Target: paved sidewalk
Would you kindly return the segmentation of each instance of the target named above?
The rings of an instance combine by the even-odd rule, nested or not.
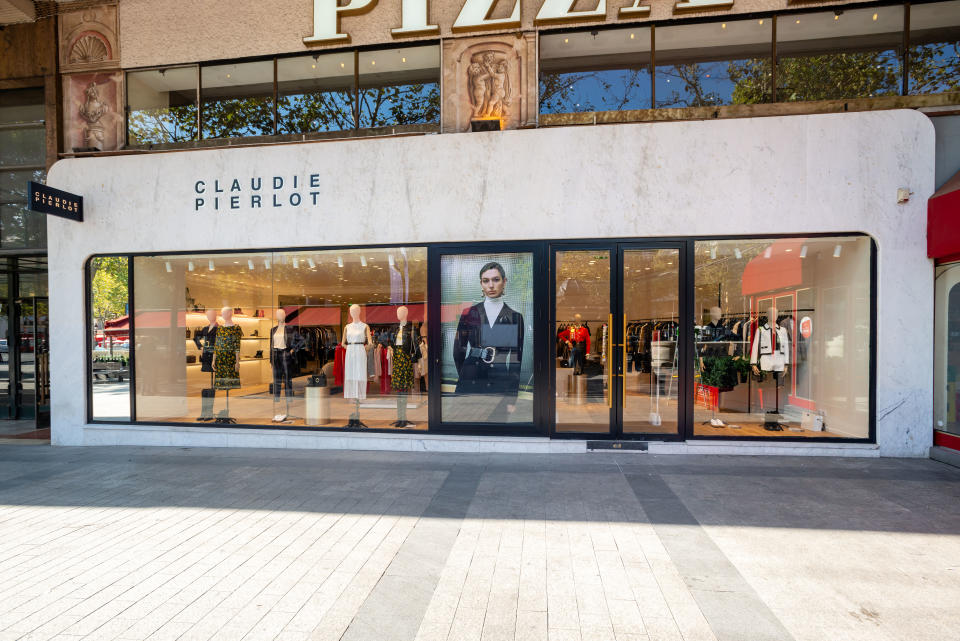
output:
[[[637,453],[593,453],[581,455],[480,455],[147,448],[60,448],[0,446],[0,639],[215,640],[483,641],[494,640],[710,641],[939,640],[960,636],[960,470],[927,460],[656,456]]]

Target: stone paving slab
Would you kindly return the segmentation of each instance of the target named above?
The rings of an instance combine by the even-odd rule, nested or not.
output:
[[[701,641],[942,640],[959,628],[960,554],[960,470],[929,460],[679,456],[603,452],[573,455],[454,454],[150,448],[57,448],[0,446],[0,641],[29,639],[191,641],[323,640],[369,641],[502,640]]]

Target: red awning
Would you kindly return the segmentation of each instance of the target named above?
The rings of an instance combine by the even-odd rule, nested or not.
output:
[[[108,336],[114,336],[122,334],[125,335],[129,332],[129,316],[123,316],[116,319],[107,321],[104,324],[104,334]]]
[[[742,281],[742,295],[751,295],[791,288],[802,284],[802,260],[800,256],[801,248],[807,240],[806,238],[777,239],[759,255],[748,262],[744,270]]]
[[[939,189],[928,201],[928,216],[927,235],[928,257],[938,259],[956,256],[960,258],[960,171]]]

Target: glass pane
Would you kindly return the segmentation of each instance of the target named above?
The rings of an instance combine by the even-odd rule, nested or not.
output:
[[[359,127],[368,128],[399,125],[439,123],[440,111],[440,62],[439,45],[360,52],[359,57],[360,92],[359,97]]]
[[[709,241],[696,243],[696,362],[695,431],[697,435],[748,436],[801,436],[867,438],[869,395],[870,240],[864,236],[839,238]]]
[[[11,124],[33,122],[41,122],[45,121],[44,92],[43,88],[24,89],[0,91],[0,124]]]
[[[355,91],[354,86],[354,52],[340,53],[278,59],[278,133],[301,133],[345,130],[354,128]]]
[[[31,169],[18,171],[0,170],[0,205],[21,204],[27,204],[29,196],[28,181],[45,182],[45,172],[41,169]]]
[[[610,353],[610,251],[557,251],[556,256],[556,393],[556,431],[609,433],[610,425],[610,388],[612,361]]]
[[[772,19],[757,19],[707,23],[656,28],[656,99],[658,107],[689,107],[761,103],[771,101],[771,89]]]
[[[646,28],[627,29],[543,35],[540,41],[540,113],[563,113],[587,111],[612,111],[651,108],[650,53],[650,30]]]
[[[201,68],[203,108],[202,124],[203,128],[203,138],[219,138],[270,135],[274,133],[273,110],[273,61],[255,62],[210,66]]]
[[[935,375],[934,398],[935,429],[960,436],[960,264],[937,267],[936,280],[936,303],[934,357]]]
[[[623,252],[623,294],[625,342],[623,377],[623,433],[676,433],[678,429],[678,376],[679,250],[675,249],[657,250],[628,250]]]
[[[127,73],[128,125],[128,144],[168,143],[195,140],[197,135],[197,67],[183,67]]]
[[[33,339],[34,349],[34,375],[35,379],[34,390],[36,401],[37,428],[49,427],[50,419],[50,380],[49,337],[49,305],[46,298],[35,298],[34,302],[35,306],[34,312],[36,325]]]
[[[18,129],[0,130],[0,165],[14,166],[21,165],[36,165],[41,167],[45,166],[46,158],[46,131],[44,126]]]
[[[777,22],[778,82],[777,95],[779,101],[803,101],[870,97],[899,94],[901,90],[901,67],[900,52],[902,47],[903,15],[902,5],[862,9],[838,9],[834,11],[784,16]]]
[[[30,257],[22,257],[17,259],[19,275],[19,297],[46,297],[48,294],[48,275],[46,257],[40,257],[36,258]]]
[[[442,421],[449,423],[529,423],[533,421],[533,322],[533,253],[445,255],[441,257],[442,407]]]
[[[209,423],[415,429],[427,429],[425,314],[426,310],[426,251],[423,247],[263,253],[218,254],[135,258],[135,293],[137,392],[137,419]],[[344,341],[344,330],[353,320],[349,310],[355,303],[362,331]]]
[[[31,419],[36,417],[37,388],[36,381],[37,365],[36,324],[37,310],[32,299],[16,302],[16,307],[19,320],[20,333],[19,338],[19,350],[20,370],[17,385],[19,400],[19,410],[20,418]]]
[[[91,362],[93,397],[92,415],[95,420],[130,421],[129,350],[130,339],[128,309],[128,259],[124,257],[97,257],[90,260],[91,298],[89,307],[91,311],[90,326],[92,337],[90,342],[92,349]]]
[[[13,339],[10,333],[10,311],[8,302],[9,290],[9,283],[7,273],[0,271],[0,419],[15,417],[15,412],[11,392],[10,379],[11,373],[9,344]]]
[[[911,46],[909,54],[910,65],[909,94],[941,93],[960,90],[960,3],[952,1],[927,4],[915,4],[910,6],[910,42]]]
[[[46,247],[46,215],[31,211],[24,205],[0,205],[0,247],[5,249],[42,248]]]

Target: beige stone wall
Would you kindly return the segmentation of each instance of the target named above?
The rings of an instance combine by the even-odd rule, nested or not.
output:
[[[401,0],[380,0],[364,13],[341,17],[340,32],[350,34],[350,42],[308,46],[302,40],[313,32],[313,0],[190,0],[122,0],[119,5],[120,44],[123,51],[122,66],[128,68],[340,48],[345,46],[378,44],[438,38],[437,33],[426,36],[395,38],[390,31],[401,26]],[[607,0],[605,22],[627,24],[711,14],[733,15],[790,8],[853,4],[857,2],[790,2],[786,0],[734,0],[733,8],[704,12],[675,12],[674,2],[661,0],[642,0],[652,8],[648,17],[618,21],[619,9],[633,6],[633,0]],[[454,33],[451,28],[466,0],[431,0],[429,6],[429,22],[440,27],[439,37],[476,36],[484,30]],[[543,0],[518,0],[521,4],[521,31],[569,25],[536,26],[535,19]],[[508,17],[514,7],[512,0],[499,0],[490,18]],[[580,11],[596,8],[596,0],[577,0],[574,9]],[[605,21],[590,21],[576,24],[599,24]],[[498,32],[516,32],[516,27]]]

